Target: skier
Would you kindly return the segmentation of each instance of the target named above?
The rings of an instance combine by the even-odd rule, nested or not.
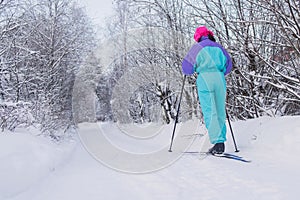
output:
[[[213,147],[209,149],[209,153],[214,154],[222,154],[225,150],[224,142],[226,141],[226,112],[225,108],[226,96],[226,84],[225,77],[231,70],[232,66],[232,62],[230,57],[226,50],[222,46],[216,42],[213,32],[209,30],[204,26],[200,26],[195,30],[194,38],[197,43],[192,46],[190,50],[184,58],[182,64],[182,70],[185,75],[191,75],[196,72],[198,74],[196,83],[198,92],[198,95],[202,110],[206,127],[208,131],[210,141]]]

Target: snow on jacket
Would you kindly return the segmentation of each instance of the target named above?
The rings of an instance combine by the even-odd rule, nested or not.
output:
[[[193,45],[190,50],[184,58],[182,64],[182,70],[185,75],[191,75],[195,72],[199,74],[203,72],[215,72],[219,71],[224,73],[225,76],[231,71],[232,67],[232,62],[230,57],[228,53],[221,45],[216,42],[211,41],[207,36],[203,36],[200,42]]]

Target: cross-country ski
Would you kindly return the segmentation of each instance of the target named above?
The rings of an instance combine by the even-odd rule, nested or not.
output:
[[[252,161],[250,160],[249,160],[241,156],[240,156],[233,154],[228,153],[216,154],[212,154],[208,152],[192,151],[186,151],[181,153],[186,154],[198,155],[198,156],[203,158],[203,156],[213,156],[221,158],[225,158],[234,160],[244,162],[249,163]]]

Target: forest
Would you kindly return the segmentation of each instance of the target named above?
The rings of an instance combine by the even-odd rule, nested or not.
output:
[[[18,127],[24,127],[34,125],[50,136],[56,137],[55,131],[59,129],[66,130],[73,125],[72,106],[72,93],[76,72],[87,56],[95,46],[94,31],[89,19],[84,10],[71,1],[67,0],[2,0],[0,3],[0,126],[2,130],[6,129],[13,130]]]
[[[68,130],[78,122],[91,121],[114,121],[120,123],[146,123],[155,122],[170,123],[175,119],[183,77],[181,66],[182,59],[194,42],[192,38],[196,27],[204,25],[214,32],[217,42],[223,45],[230,54],[233,61],[233,70],[227,77],[227,110],[231,118],[242,120],[266,115],[271,116],[300,115],[300,2],[296,0],[127,0],[113,0],[114,11],[107,21],[99,41],[93,24],[83,8],[79,6],[72,0],[0,0],[0,126],[2,130],[7,129],[12,130],[21,126],[37,126],[44,132],[57,139],[56,130]],[[185,87],[180,114],[180,120],[188,120],[196,117],[202,118],[195,85],[196,75],[188,77]]]
[[[152,122],[159,119],[167,123],[175,118],[179,94],[183,79],[181,68],[182,59],[194,42],[192,38],[196,27],[206,25],[214,32],[218,42],[222,44],[231,55],[234,65],[232,72],[227,77],[227,109],[231,118],[240,119],[256,118],[265,115],[271,116],[298,115],[300,111],[299,75],[300,49],[300,2],[295,0],[276,1],[262,0],[228,0],[224,1],[216,0],[166,0],[162,1],[154,0],[120,0],[115,2],[116,15],[109,20],[108,27],[109,35],[115,35],[115,38],[110,40],[112,62],[103,68],[106,72],[101,78],[101,82],[96,89],[98,98],[102,105],[101,110],[106,112],[101,112],[96,116],[100,120],[113,120],[126,123],[131,122],[139,123]],[[185,88],[183,101],[179,116],[183,121],[196,117],[202,119],[195,85],[196,75],[188,78],[188,83]]]

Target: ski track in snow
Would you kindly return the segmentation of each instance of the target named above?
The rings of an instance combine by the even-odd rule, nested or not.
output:
[[[48,174],[36,172],[43,175],[41,179],[36,179],[30,182],[31,184],[22,191],[8,197],[0,196],[0,200],[80,200],[84,199],[93,200],[114,200],[127,199],[133,200],[137,199],[150,200],[182,200],[186,199],[191,200],[228,199],[259,200],[275,200],[298,199],[298,189],[300,160],[297,156],[300,152],[299,144],[300,140],[300,117],[266,118],[233,123],[234,130],[238,146],[241,151],[238,155],[251,159],[252,163],[247,163],[209,156],[203,159],[198,154],[190,154],[184,155],[172,165],[156,172],[138,175],[122,173],[111,169],[101,164],[92,157],[78,140],[75,146],[69,147],[75,150],[71,152],[66,150],[54,151],[58,153],[65,153],[66,157],[56,155],[63,158],[62,164],[52,164]],[[20,182],[25,181],[20,177],[14,177],[14,171],[3,167],[1,169],[7,169],[7,173],[11,173],[12,179],[17,180],[11,187],[20,187]],[[228,132],[228,140],[226,144],[226,151],[230,153],[234,151],[231,139]],[[5,163],[10,160],[0,154],[0,163]],[[45,152],[52,152],[45,143]],[[191,148],[197,149],[197,141]],[[37,138],[31,142],[40,142]],[[9,188],[12,195],[13,188]],[[42,146],[39,150],[43,152]],[[28,162],[33,161],[31,157]],[[5,137],[0,135],[1,139]]]

